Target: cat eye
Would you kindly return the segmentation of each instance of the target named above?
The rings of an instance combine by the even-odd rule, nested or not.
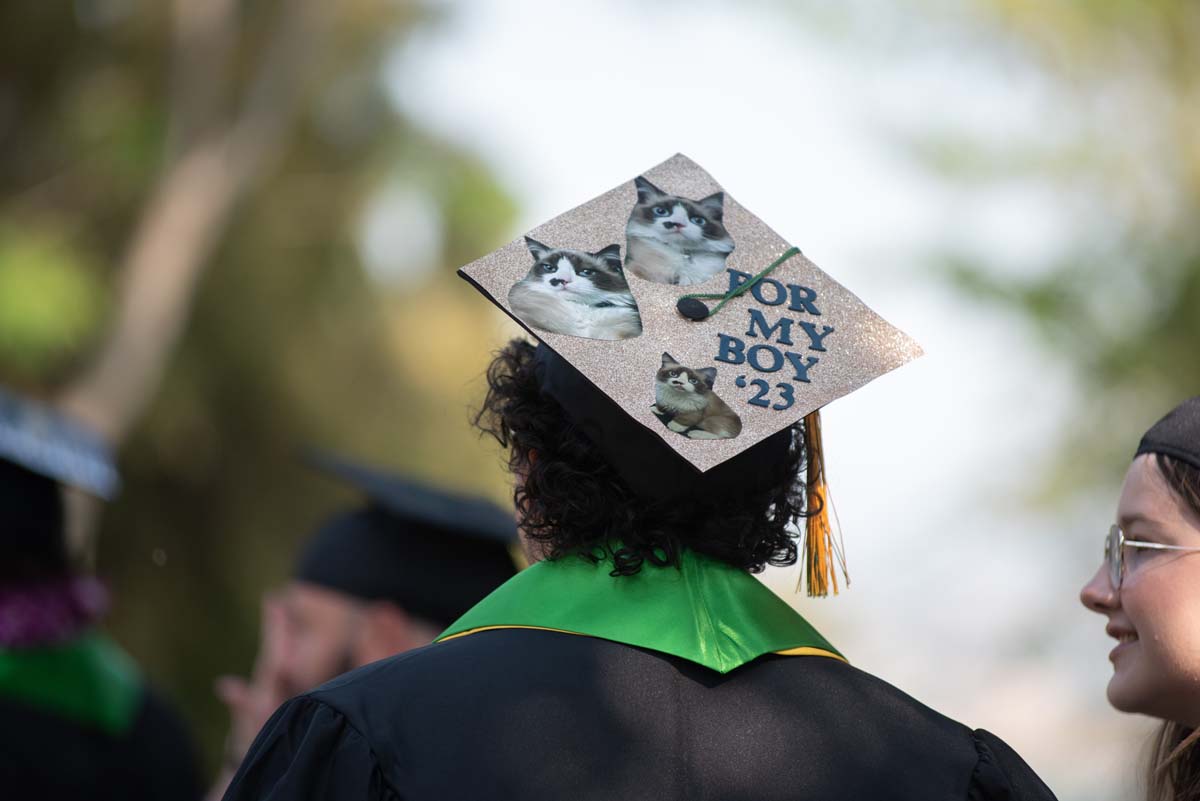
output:
[[[596,270],[589,268],[585,268],[577,271],[578,276],[589,276],[594,274]]]
[[[689,218],[691,222],[699,226],[705,225],[707,221],[704,217],[696,215]]]
[[[678,370],[672,370],[667,374],[671,377],[675,377],[678,376],[679,372]]]
[[[690,380],[689,378],[691,384],[697,384],[697,382],[695,378],[691,378]]]
[[[558,268],[556,264],[550,264],[544,263],[540,266],[543,271],[548,273],[552,273],[556,272]]]
[[[669,212],[665,207],[659,206],[655,206],[652,211],[657,216],[667,216]]]

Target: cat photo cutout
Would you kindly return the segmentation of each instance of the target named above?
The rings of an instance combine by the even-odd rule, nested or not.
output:
[[[727,256],[735,249],[734,241],[723,224],[724,208],[724,192],[718,192],[696,201],[664,192],[642,175],[634,180],[637,198],[626,227],[627,245],[626,270],[637,277],[658,283],[689,285],[705,282],[724,271]]]
[[[742,423],[738,415],[713,391],[717,370],[713,367],[694,369],[679,364],[669,353],[663,352],[661,366],[655,377],[655,403],[650,409],[669,429],[692,439],[727,439],[736,437],[741,432]]]
[[[548,332],[601,340],[621,340],[636,337],[643,331],[637,304],[626,280],[619,245],[613,244],[594,252],[553,247],[526,236],[525,241],[534,261],[528,273],[511,287],[508,296],[509,305],[519,318],[529,326]]]

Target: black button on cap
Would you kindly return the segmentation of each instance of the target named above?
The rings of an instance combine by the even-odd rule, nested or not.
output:
[[[708,307],[697,298],[684,298],[680,299],[677,303],[677,311],[684,317],[693,321],[700,321],[706,319],[710,313]]]

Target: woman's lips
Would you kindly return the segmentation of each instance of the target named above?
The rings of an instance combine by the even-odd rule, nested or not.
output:
[[[1113,648],[1109,655],[1109,660],[1114,662],[1118,655],[1124,652],[1135,645],[1138,641],[1138,634],[1127,630],[1108,628],[1107,633],[1118,641],[1117,645]]]

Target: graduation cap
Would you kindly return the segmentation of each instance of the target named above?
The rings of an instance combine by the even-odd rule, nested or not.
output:
[[[0,388],[0,459],[51,481],[81,489],[104,500],[111,500],[119,490],[120,481],[110,449],[100,438],[85,427],[46,405],[17,395]]]
[[[818,409],[922,354],[911,337],[889,324],[731,197],[709,174],[683,155],[677,155],[460,269],[459,274],[540,341],[536,361],[543,391],[558,401],[569,418],[589,436],[634,492],[650,498],[679,499],[752,487],[769,472],[762,467],[786,456],[791,427],[802,419],[807,450],[808,511],[805,557],[810,594],[823,595],[837,582],[832,569],[836,553],[827,507]]]
[[[317,470],[364,493],[363,505],[333,515],[320,526],[299,556],[294,578],[366,600],[388,600],[413,614],[447,626],[517,572],[509,550],[516,538],[514,514],[485,499],[452,493],[381,470],[356,463],[325,453],[310,453],[305,460]]]
[[[0,569],[9,578],[18,575],[28,577],[37,573],[66,571],[68,565],[60,484],[74,487],[106,500],[111,499],[119,489],[120,481],[110,450],[100,438],[84,427],[43,403],[22,397],[0,388]]]

